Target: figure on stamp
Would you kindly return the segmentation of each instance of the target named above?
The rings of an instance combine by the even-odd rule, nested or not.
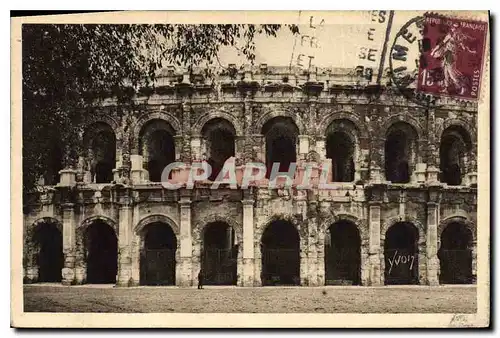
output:
[[[456,65],[456,55],[459,49],[466,51],[472,54],[476,54],[476,51],[469,48],[465,43],[466,40],[474,40],[472,37],[458,30],[458,23],[455,23],[450,29],[441,42],[438,42],[432,51],[430,55],[441,61],[444,78],[444,85],[441,92],[447,92],[449,87],[454,87],[455,90],[462,95],[466,90],[467,83],[465,78]]]

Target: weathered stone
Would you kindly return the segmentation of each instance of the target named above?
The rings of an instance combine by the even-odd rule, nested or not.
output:
[[[386,232],[397,223],[412,223],[417,233],[418,283],[435,285],[439,283],[440,263],[438,255],[443,229],[453,222],[464,224],[472,232],[472,276],[476,275],[477,146],[477,106],[457,106],[451,101],[444,107],[428,112],[399,96],[382,91],[376,102],[367,102],[366,93],[352,85],[335,86],[335,80],[349,81],[344,73],[289,74],[279,68],[269,72],[247,68],[237,79],[223,73],[208,90],[196,85],[184,74],[182,82],[146,101],[142,111],[126,111],[118,118],[116,110],[105,108],[93,118],[83,138],[77,169],[65,169],[60,172],[60,183],[51,194],[35,194],[26,201],[25,226],[24,283],[37,282],[39,277],[38,255],[40,250],[33,232],[41,219],[50,218],[62,224],[64,263],[61,273],[62,283],[69,285],[86,283],[89,254],[85,234],[87,226],[97,219],[111,226],[117,238],[117,286],[133,286],[143,283],[145,239],[144,227],[153,222],[163,223],[172,229],[176,243],[173,254],[175,285],[187,287],[197,285],[199,272],[202,265],[204,234],[209,223],[224,222],[234,230],[234,242],[226,244],[235,248],[236,284],[240,286],[259,286],[263,284],[262,237],[269,225],[276,220],[283,220],[292,225],[299,237],[299,284],[317,286],[326,284],[326,242],[331,224],[344,221],[354,225],[359,234],[359,282],[363,285],[384,285],[389,256],[385,257]],[[196,182],[193,191],[183,188],[172,190],[164,189],[159,182],[150,182],[153,154],[149,146],[156,131],[167,132],[171,137],[172,160],[186,162],[186,170],[177,169],[171,174],[178,178],[188,173],[192,163],[217,157],[206,126],[214,122],[214,127],[228,131],[234,139],[234,158],[240,174],[246,161],[266,162],[271,158],[268,141],[285,137],[289,139],[294,158],[303,176],[307,161],[318,165],[311,177],[320,180],[320,163],[332,164],[350,182],[332,182],[332,175],[328,175],[325,187],[312,186],[304,190],[279,187],[270,190],[265,178],[244,190],[221,185],[217,190],[210,190],[210,182]],[[448,128],[459,130],[452,137],[462,137],[469,146],[463,157],[452,154],[463,178],[458,186],[442,184],[440,149],[442,138]],[[408,137],[401,154],[387,156],[386,150],[392,147],[388,136],[396,124],[397,130]],[[114,133],[115,149],[93,149],[90,142],[104,131]],[[335,157],[342,147],[330,144],[328,136],[332,132],[342,132],[353,151],[345,151],[347,158]],[[408,182],[392,183],[387,179],[397,167],[390,163],[391,158],[406,166]],[[106,170],[116,175],[108,182],[95,185],[100,161],[110,166]],[[271,82],[267,85],[253,85],[257,78],[262,83]],[[168,73],[165,83],[177,75]],[[269,128],[274,123],[287,128]],[[272,88],[293,88],[289,90],[268,90]]]

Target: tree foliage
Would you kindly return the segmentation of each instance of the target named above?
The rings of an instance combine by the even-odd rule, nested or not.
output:
[[[205,62],[209,64],[216,58],[222,46],[236,47],[252,63],[255,59],[255,37],[262,34],[275,38],[282,25],[171,25],[167,24],[141,25],[87,25],[31,24],[22,26],[23,126],[23,189],[25,193],[34,189],[38,178],[46,174],[54,158],[54,139],[62,150],[64,159],[75,158],[76,140],[75,134],[79,131],[89,112],[85,108],[107,93],[122,93],[125,86],[151,85],[160,69],[169,64],[190,68]],[[294,34],[298,33],[298,27],[294,25],[287,26]]]

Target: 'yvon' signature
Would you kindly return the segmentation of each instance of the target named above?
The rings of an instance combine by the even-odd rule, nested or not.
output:
[[[393,266],[397,266],[401,264],[410,264],[409,269],[410,270],[412,270],[415,258],[415,256],[413,255],[398,255],[398,251],[396,250],[392,259],[388,258],[389,264],[390,262],[389,274],[390,274],[393,267]]]

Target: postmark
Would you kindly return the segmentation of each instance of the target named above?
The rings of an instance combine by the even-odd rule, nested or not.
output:
[[[408,100],[425,107],[431,106],[436,107],[439,103],[437,95],[433,93],[422,93],[417,90],[418,72],[423,39],[424,22],[425,16],[417,16],[403,25],[396,35],[390,51],[389,63],[390,71],[390,77],[392,85]]]
[[[440,16],[436,14],[426,14],[423,20],[423,36],[418,75],[417,90],[423,93],[429,93],[463,99],[469,99],[476,100],[479,96],[487,30],[487,23]]]

